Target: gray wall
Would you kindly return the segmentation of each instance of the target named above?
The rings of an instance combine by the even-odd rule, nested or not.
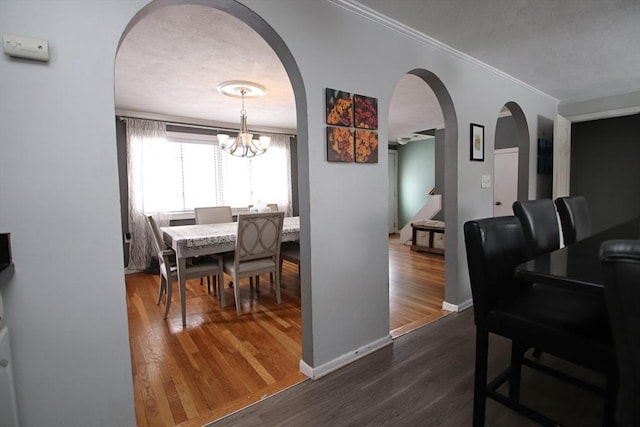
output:
[[[515,120],[514,120],[512,116],[507,116],[499,118],[496,125],[495,138],[495,150],[518,147],[518,138]]]
[[[597,232],[640,215],[640,114],[571,124],[571,154],[570,195],[585,195],[589,206],[592,222],[592,231]]]
[[[403,146],[398,146],[398,229],[400,229],[411,220],[416,213],[423,207],[430,197],[428,193],[435,185],[435,140],[431,138],[423,140],[410,142]]]
[[[430,186],[433,181],[433,186],[427,188],[435,187],[435,194],[440,194],[442,197],[442,209],[432,218],[436,220],[444,221],[445,209],[445,187],[444,183],[445,163],[445,153],[444,149],[445,139],[445,129],[438,129],[434,131],[435,139],[430,141],[435,144],[433,156],[431,160],[431,150],[428,150],[426,145],[422,147],[427,157],[424,156],[425,166],[433,164],[433,169],[422,166],[419,167],[416,172],[426,184],[414,191],[410,187],[414,187],[413,182],[410,181],[406,189],[403,182],[408,179],[407,172],[404,170],[405,164],[400,160],[401,156],[400,152],[406,147],[411,146],[412,142],[403,147],[394,143],[389,145],[389,149],[399,151],[398,161],[398,212],[399,222],[398,227],[400,228],[410,220],[415,212],[413,212],[414,207],[402,207],[400,199],[407,199],[409,205],[416,206],[419,204],[418,209],[422,207],[427,200],[427,196],[421,188]],[[405,179],[399,178],[402,176],[407,176]],[[403,208],[406,212],[400,213]],[[409,155],[405,153],[405,158]]]
[[[24,426],[130,426],[135,422],[123,265],[122,232],[114,110],[114,66],[119,42],[127,26],[143,18],[147,0],[108,0],[96,2],[68,2],[1,0],[0,5],[0,29],[49,39],[52,59],[46,64],[0,57],[0,135],[3,149],[0,159],[0,225],[11,234],[16,273],[3,288],[7,324],[12,328],[12,345],[19,410]],[[296,97],[299,201],[301,221],[303,363],[318,373],[333,369],[389,342],[387,151],[381,150],[378,164],[345,164],[326,162],[324,92],[329,87],[377,97],[380,117],[387,117],[394,87],[402,76],[411,71],[437,77],[441,87],[434,92],[445,105],[445,184],[447,195],[447,242],[445,300],[462,309],[472,302],[461,226],[469,219],[492,216],[493,191],[479,188],[481,175],[491,174],[496,112],[508,101],[516,102],[525,112],[530,136],[536,134],[536,116],[555,117],[557,101],[476,61],[457,55],[405,28],[392,28],[384,18],[365,16],[368,11],[328,1],[198,0],[200,4],[217,6],[247,22],[267,40],[285,64]],[[486,162],[471,162],[468,158],[470,122],[485,124]],[[379,139],[388,140],[385,120],[380,120]],[[150,3],[151,8],[171,3],[166,0]]]

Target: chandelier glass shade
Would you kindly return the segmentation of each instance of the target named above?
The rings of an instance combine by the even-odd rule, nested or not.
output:
[[[223,94],[236,97],[239,95],[242,100],[242,106],[240,118],[240,128],[234,139],[227,134],[219,133],[217,135],[220,148],[224,151],[235,156],[249,158],[257,156],[266,152],[269,146],[270,141],[270,137],[260,135],[259,139],[253,139],[253,134],[248,131],[246,111],[244,105],[244,99],[246,94],[251,93],[255,96],[261,96],[266,92],[263,88],[257,85],[246,82],[229,82],[219,85],[218,90]]]

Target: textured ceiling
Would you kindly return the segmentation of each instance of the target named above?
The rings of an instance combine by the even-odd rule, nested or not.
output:
[[[455,49],[494,67],[562,101],[575,101],[625,93],[640,90],[640,1],[634,0],[378,0],[359,0],[359,3],[433,38]]]
[[[588,99],[640,90],[640,49],[637,41],[640,30],[640,1],[627,0],[362,0],[358,1],[344,0],[387,16],[508,74],[562,101]],[[167,6],[144,18],[128,33],[121,46],[116,59],[116,107],[119,112],[139,112],[211,121],[219,125],[238,126],[241,101],[218,94],[216,86],[224,81],[233,80],[253,81],[267,87],[267,96],[246,100],[249,128],[273,128],[295,132],[296,120],[293,92],[285,71],[275,54],[262,38],[236,18],[212,8],[193,5]],[[393,139],[421,130],[442,126],[443,118],[431,89],[417,77],[408,75],[398,82],[390,105],[389,138]]]
[[[239,80],[255,82],[267,88],[265,97],[246,99],[245,104],[249,125],[290,129],[296,129],[296,119],[293,90],[283,66],[273,51],[257,33],[236,18],[212,8],[194,5],[167,6],[142,19],[126,36],[117,54],[115,70],[115,90],[116,108],[126,110],[200,119],[238,125],[242,100],[220,94],[216,88],[221,82]]]

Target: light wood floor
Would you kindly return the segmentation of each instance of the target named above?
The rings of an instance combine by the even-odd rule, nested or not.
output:
[[[187,281],[187,328],[180,326],[179,297],[175,285],[170,315],[166,321],[162,319],[163,305],[156,305],[158,275],[139,273],[126,276],[127,300],[137,426],[200,426],[258,401],[306,379],[298,370],[301,351],[300,285],[295,264],[285,263],[283,274],[283,302],[278,306],[267,276],[262,276],[259,296],[251,292],[247,284],[242,285],[243,317],[236,318],[232,289],[226,288],[227,307],[220,309],[217,298],[206,293],[206,287],[200,285],[199,280]],[[444,256],[414,252],[392,238],[390,242],[390,323],[393,336],[398,336],[447,314],[441,307],[444,294]]]
[[[399,241],[399,235],[390,236],[389,245],[389,274],[390,326],[391,334],[394,338],[450,313],[442,308],[444,297],[445,275],[444,255],[411,251],[409,246],[402,245]]]

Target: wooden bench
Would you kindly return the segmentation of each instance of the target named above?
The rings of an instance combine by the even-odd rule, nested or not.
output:
[[[440,254],[444,254],[444,235],[445,229],[444,222],[428,220],[429,221],[417,221],[412,223],[412,240],[411,251],[421,251]],[[442,239],[437,238],[436,234],[442,234]],[[437,241],[441,240],[441,244]]]

